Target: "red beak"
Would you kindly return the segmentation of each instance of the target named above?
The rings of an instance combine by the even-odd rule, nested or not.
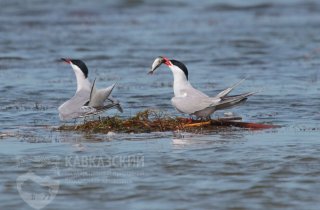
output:
[[[70,59],[62,58],[61,59],[61,60],[69,64],[71,63],[71,60]]]
[[[163,57],[164,62],[167,66],[171,66],[172,65],[169,59],[165,57]]]

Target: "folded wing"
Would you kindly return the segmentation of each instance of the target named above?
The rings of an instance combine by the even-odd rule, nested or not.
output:
[[[220,98],[223,97],[227,96],[231,91],[245,81],[245,79],[242,79],[242,80],[238,82],[232,86],[220,92],[216,97]]]
[[[58,108],[60,120],[68,120],[80,117],[82,115],[85,113],[85,110],[81,109],[88,101],[89,100],[90,92],[86,90],[81,90],[77,92],[76,93],[70,100],[69,100],[64,103]]]
[[[207,108],[219,103],[220,99],[218,98],[200,97],[191,96],[187,96],[185,97],[173,97],[171,101],[174,107],[179,111],[183,113],[190,114],[192,114],[196,112]]]

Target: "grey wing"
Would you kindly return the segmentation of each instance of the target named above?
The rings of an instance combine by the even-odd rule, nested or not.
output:
[[[203,98],[209,97],[209,96],[202,92],[196,89],[195,89],[190,83],[186,88],[182,90],[182,91],[186,93],[186,95],[196,97],[201,97],[199,98],[205,97]]]
[[[226,109],[231,108],[240,104],[246,101],[248,97],[256,93],[257,92],[247,92],[249,93],[239,94],[241,95],[227,96],[223,97],[220,102],[219,102],[215,105],[217,110],[220,109]]]
[[[92,85],[90,93],[89,101],[87,105],[89,105],[89,103],[93,100],[93,96],[95,95],[97,91],[95,87],[95,84],[96,78],[95,78]]]
[[[110,95],[115,86],[115,84],[112,85],[104,89],[96,90],[90,98],[89,106],[97,107],[104,106],[104,103],[106,100]]]
[[[110,109],[121,105],[117,104],[107,104],[107,105],[100,107],[95,108],[93,107],[87,107],[86,112],[82,113],[84,114],[78,117],[85,117],[93,115],[96,115],[106,111]]]
[[[230,87],[220,92],[216,97],[219,98],[227,96],[234,88],[238,86],[246,80],[246,78],[243,79]]]
[[[171,100],[174,107],[179,111],[183,113],[190,114],[192,114],[196,112],[215,105],[215,104],[219,103],[220,99],[216,98],[216,99],[205,97],[200,97],[188,96],[186,97],[175,97]]]
[[[85,90],[83,90],[78,92],[71,98],[71,99],[65,102],[58,108],[59,112],[60,119],[63,120],[68,120],[76,118],[84,114],[85,110],[81,109],[81,107],[87,103],[89,99],[90,95],[90,92]]]
[[[116,83],[114,83],[114,84],[108,87],[103,90],[106,97],[107,99],[109,97],[113,90],[116,85]]]
[[[116,104],[116,107],[115,107],[119,112],[123,113],[123,109],[120,103],[117,99],[113,98],[111,95],[106,99],[113,104]]]

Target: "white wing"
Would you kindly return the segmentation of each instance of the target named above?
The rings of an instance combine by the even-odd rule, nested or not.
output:
[[[76,118],[84,114],[85,110],[82,110],[81,107],[87,103],[89,99],[90,95],[90,91],[86,90],[81,90],[77,92],[76,93],[70,100],[69,100],[65,102],[58,108],[59,112],[60,119],[63,120],[68,120]]]

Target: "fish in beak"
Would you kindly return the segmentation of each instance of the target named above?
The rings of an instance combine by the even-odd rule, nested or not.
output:
[[[153,74],[156,69],[163,63],[165,63],[165,59],[161,56],[157,57],[154,61],[152,65],[152,67],[148,74]]]

